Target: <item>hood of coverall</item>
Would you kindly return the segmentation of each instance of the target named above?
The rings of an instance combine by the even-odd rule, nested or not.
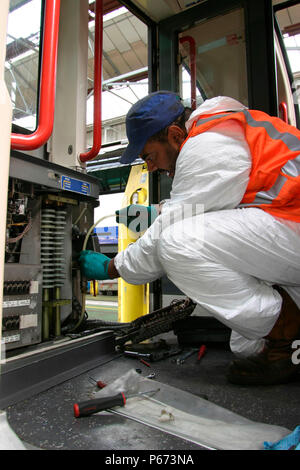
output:
[[[193,123],[200,115],[207,114],[212,114],[231,111],[240,111],[247,108],[246,106],[234,99],[229,97],[220,96],[205,100],[203,104],[202,104],[192,113],[190,117],[186,123],[186,127],[187,131],[189,131]]]

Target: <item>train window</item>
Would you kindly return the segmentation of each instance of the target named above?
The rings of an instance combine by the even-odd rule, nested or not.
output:
[[[291,86],[291,82],[286,65],[283,52],[281,46],[279,39],[275,34],[276,65],[277,81],[277,85],[278,113],[281,118],[292,125],[296,125],[296,121],[295,108],[294,104],[299,104],[297,95],[297,89],[293,93]],[[292,83],[292,87],[296,85],[295,83]],[[300,91],[299,87],[298,91]]]
[[[181,55],[182,67],[188,72],[190,68],[190,43],[183,38],[189,37],[193,38],[195,45],[197,99],[197,104],[208,98],[220,95],[231,96],[248,106],[247,74],[244,19],[244,14],[243,9],[237,9],[224,15],[205,20],[190,29],[186,30],[178,36],[180,42],[179,49]]]
[[[102,144],[107,144],[126,139],[125,120],[126,115],[131,106],[140,98],[144,97],[148,92],[149,88],[148,81],[148,26],[120,4],[115,10],[103,14],[103,47],[102,66],[103,70],[102,95]],[[92,18],[89,23],[88,89],[87,106],[87,138],[89,143],[91,134],[90,130],[93,120],[93,100],[94,66],[93,62],[94,56],[94,44],[95,22]],[[117,6],[119,2],[114,2]]]
[[[191,73],[190,67],[183,63],[180,68],[181,69],[180,80],[180,95],[183,101],[185,106],[190,107],[194,109],[203,102],[202,95],[196,85],[194,94],[193,89],[194,83],[192,78]]]
[[[5,81],[13,106],[13,116],[12,120],[13,124],[32,131],[36,129],[37,104],[38,100],[39,66],[40,35],[41,25],[41,10],[42,12],[41,0],[10,0],[7,34],[7,39],[5,69]]]
[[[300,5],[295,5],[288,8],[281,8],[276,11],[276,33],[275,37],[276,55],[276,62],[278,89],[278,94],[279,112],[280,116],[291,124],[297,125],[297,117],[300,123],[299,105],[300,107],[300,28],[299,24],[300,18]]]

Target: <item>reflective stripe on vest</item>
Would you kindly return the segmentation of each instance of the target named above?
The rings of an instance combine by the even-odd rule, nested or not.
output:
[[[300,131],[292,126],[286,124],[278,118],[271,117],[262,112],[244,110],[242,111],[222,113],[199,118],[194,124],[189,134],[188,138],[211,129],[215,125],[230,119],[235,120],[242,124],[252,157],[252,168],[247,189],[239,207],[246,207],[255,206],[279,217],[300,222]],[[260,131],[264,129],[264,134]]]

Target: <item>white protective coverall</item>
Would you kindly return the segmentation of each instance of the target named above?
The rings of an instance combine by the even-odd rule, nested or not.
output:
[[[232,329],[231,346],[232,351],[243,356],[261,351],[264,342],[263,337],[270,332],[280,313],[282,300],[277,291],[272,288],[272,284],[283,286],[300,308],[300,223],[278,219],[260,209],[239,207],[248,183],[251,166],[251,155],[241,126],[232,120],[215,125],[212,129],[189,139],[184,144],[177,159],[170,198],[163,206],[162,212],[141,238],[115,257],[115,266],[122,278],[128,283],[141,284],[155,280],[165,274],[182,292],[200,305],[212,315]],[[246,109],[243,105],[232,98],[218,97],[205,101],[191,116],[186,125],[188,131],[198,115]]]

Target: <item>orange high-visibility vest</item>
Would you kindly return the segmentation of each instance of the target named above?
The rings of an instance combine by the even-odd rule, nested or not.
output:
[[[209,130],[219,123],[229,120],[234,120],[240,123],[244,130],[245,138],[249,146],[252,158],[252,164],[248,186],[239,207],[257,207],[275,216],[300,223],[300,131],[296,128],[287,124],[279,118],[272,117],[260,111],[248,110],[243,111],[222,113],[210,115],[202,115],[194,122],[187,139]]]

